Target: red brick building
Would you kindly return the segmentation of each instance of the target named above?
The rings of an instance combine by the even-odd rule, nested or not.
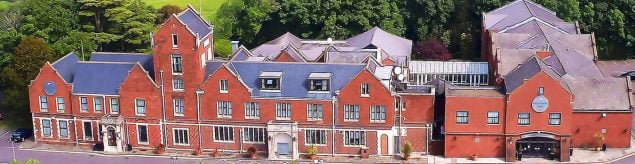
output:
[[[251,49],[236,45],[231,57],[226,60],[213,57],[213,28],[191,7],[170,17],[153,35],[152,54],[95,52],[89,61],[81,61],[72,53],[42,67],[39,74],[28,87],[36,142],[67,144],[86,146],[103,145],[104,151],[116,153],[134,149],[153,149],[164,144],[168,150],[243,152],[252,147],[274,159],[297,159],[312,145],[318,147],[318,155],[347,156],[361,156],[366,152],[372,156],[400,155],[403,142],[410,141],[415,154],[443,154],[447,157],[463,158],[472,156],[504,158],[508,161],[519,160],[523,157],[546,157],[568,162],[571,148],[587,148],[599,146],[621,148],[630,147],[632,110],[630,73],[634,68],[628,62],[618,64],[597,60],[593,35],[579,33],[575,24],[562,21],[546,8],[526,0],[519,0],[483,15],[483,62],[440,62],[410,61],[412,41],[391,34],[376,27],[345,40],[304,40],[289,33]]]

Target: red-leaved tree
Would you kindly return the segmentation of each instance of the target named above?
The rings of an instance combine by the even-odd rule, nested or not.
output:
[[[414,48],[415,59],[432,60],[446,61],[451,59],[452,57],[451,53],[448,50],[446,46],[441,43],[441,42],[434,38],[429,38],[428,40],[422,41],[417,42]]]

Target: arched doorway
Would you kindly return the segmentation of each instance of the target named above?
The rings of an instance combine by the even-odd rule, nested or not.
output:
[[[293,148],[292,144],[293,141],[291,136],[287,134],[283,133],[281,133],[274,136],[274,138],[275,152],[277,156],[289,158],[292,156],[293,152],[292,148]]]
[[[516,147],[518,155],[518,158],[544,158],[553,160],[560,156],[560,145],[559,141],[552,138],[542,137],[530,137],[521,139],[516,142]]]

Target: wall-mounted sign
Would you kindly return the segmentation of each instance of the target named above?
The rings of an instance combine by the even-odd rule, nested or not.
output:
[[[541,95],[540,95],[536,97],[535,97],[532,102],[531,105],[534,111],[537,112],[545,112],[549,105],[549,101],[548,100],[545,96]]]
[[[542,133],[530,133],[522,135],[521,134],[521,138],[528,138],[537,137],[550,138],[555,139],[555,136],[550,134]]]

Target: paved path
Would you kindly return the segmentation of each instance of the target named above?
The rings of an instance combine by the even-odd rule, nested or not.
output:
[[[214,160],[208,159],[204,160],[198,159],[184,159],[147,157],[126,157],[102,155],[81,154],[73,153],[51,152],[28,150],[20,150],[17,148],[20,144],[15,144],[15,155],[17,160],[24,161],[28,159],[37,159],[43,164],[55,164],[78,163],[105,164],[111,164],[115,163],[120,164],[179,164],[206,163],[238,163],[242,164],[259,163],[273,163],[270,161],[255,161],[225,160]],[[5,130],[0,130],[0,163],[10,163],[13,159],[12,143],[9,141],[11,133]]]

